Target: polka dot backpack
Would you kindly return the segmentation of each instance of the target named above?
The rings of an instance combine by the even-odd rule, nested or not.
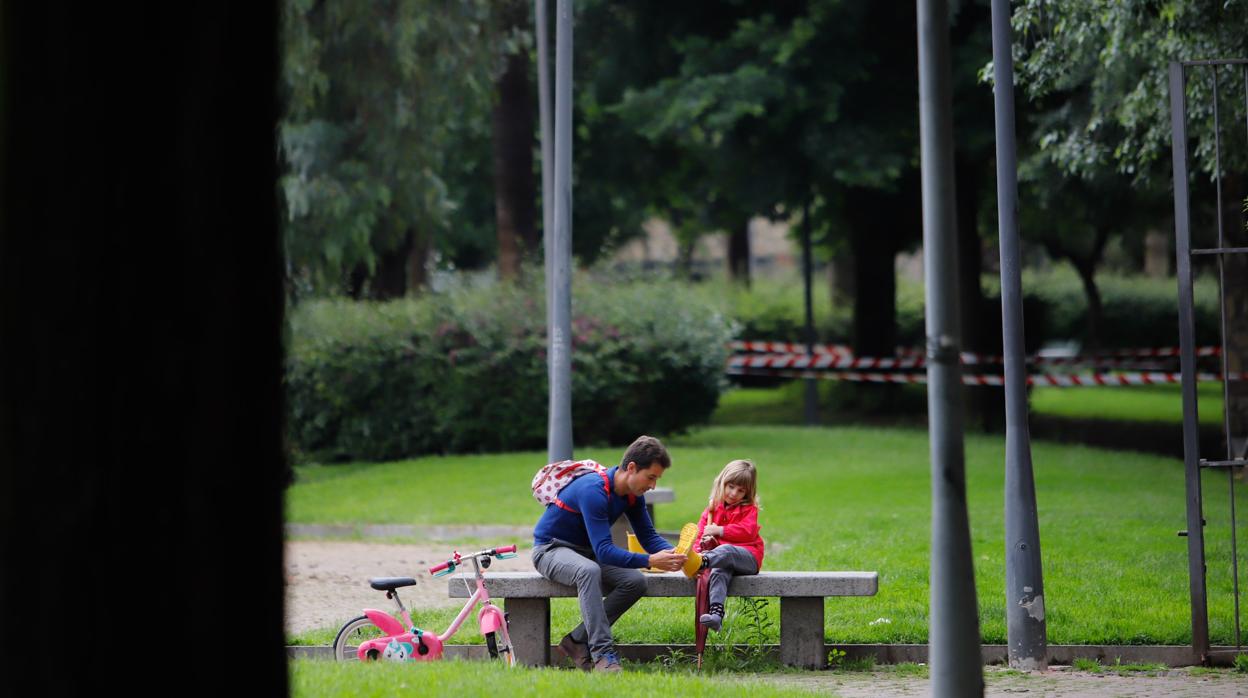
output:
[[[532,492],[536,500],[544,506],[552,504],[570,512],[579,513],[562,502],[557,496],[560,491],[578,477],[591,473],[596,473],[602,478],[604,490],[610,492],[605,467],[592,460],[575,461],[567,460],[543,466],[535,475],[532,482]]]

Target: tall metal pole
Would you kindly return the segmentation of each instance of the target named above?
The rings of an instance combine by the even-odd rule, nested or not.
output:
[[[1201,471],[1199,449],[1198,407],[1196,385],[1195,335],[1193,311],[1193,282],[1191,252],[1187,125],[1186,116],[1186,82],[1183,64],[1173,61],[1169,66],[1172,136],[1173,184],[1175,205],[1176,259],[1179,305],[1180,362],[1182,375],[1181,393],[1183,402],[1186,511],[1189,560],[1189,589],[1191,604],[1192,646],[1197,659],[1203,664],[1207,659],[1210,649],[1208,623]]]
[[[571,410],[570,350],[571,326],[571,240],[572,188],[571,183],[572,127],[572,0],[557,0],[554,173],[553,182],[553,240],[548,236],[548,318],[549,404],[548,455],[551,462],[572,458],[573,448]]]
[[[802,221],[802,241],[805,319],[804,337],[808,356],[813,356],[815,339],[813,312],[813,269],[810,212],[808,203],[803,206]],[[817,401],[818,397],[816,379],[808,377],[805,381],[805,394],[804,398],[805,420],[806,425],[817,425]]]
[[[1047,669],[1047,646],[1043,580],[1034,478],[1029,435],[1021,280],[1021,263],[1017,211],[1017,155],[1016,151],[1011,27],[1009,0],[991,0],[992,24],[997,178],[1006,410],[1005,516],[1006,566],[1006,610],[1009,665],[1017,669],[1042,670]]]
[[[926,296],[927,372],[932,494],[929,654],[933,696],[967,696],[983,694],[982,658],[966,496],[962,417],[963,413],[957,297],[957,266],[952,131],[951,71],[947,3],[943,0],[917,0],[923,229]]]
[[[542,190],[542,217],[546,303],[548,328],[553,326],[553,316],[555,304],[554,291],[556,287],[554,279],[555,240],[553,192],[554,170],[552,122],[552,104],[550,78],[548,20],[547,11],[550,0],[534,0],[535,41],[537,54]],[[564,459],[568,456],[556,456],[553,437],[553,397],[556,392],[554,374],[553,352],[548,352],[548,387],[551,398],[547,403],[552,417],[548,422],[548,458],[550,462]],[[551,334],[548,330],[548,342]]]

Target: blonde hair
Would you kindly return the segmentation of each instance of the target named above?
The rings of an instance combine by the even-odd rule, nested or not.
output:
[[[730,484],[740,486],[746,491],[741,501],[748,504],[759,505],[757,494],[757,474],[754,464],[749,459],[738,459],[728,463],[714,480],[709,497],[709,506],[712,511],[724,501],[724,493],[726,486]]]

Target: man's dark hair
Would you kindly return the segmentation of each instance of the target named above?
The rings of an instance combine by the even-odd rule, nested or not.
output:
[[[671,459],[666,449],[659,440],[653,437],[643,435],[639,437],[628,447],[619,467],[626,467],[630,461],[636,463],[638,469],[646,469],[657,463],[665,470],[671,466]]]

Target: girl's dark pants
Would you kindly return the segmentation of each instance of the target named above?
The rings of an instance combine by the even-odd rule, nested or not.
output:
[[[753,575],[759,572],[758,564],[752,553],[744,548],[728,544],[722,544],[717,547],[702,553],[711,572],[708,585],[708,603],[713,604],[724,604],[728,586],[735,575]]]

